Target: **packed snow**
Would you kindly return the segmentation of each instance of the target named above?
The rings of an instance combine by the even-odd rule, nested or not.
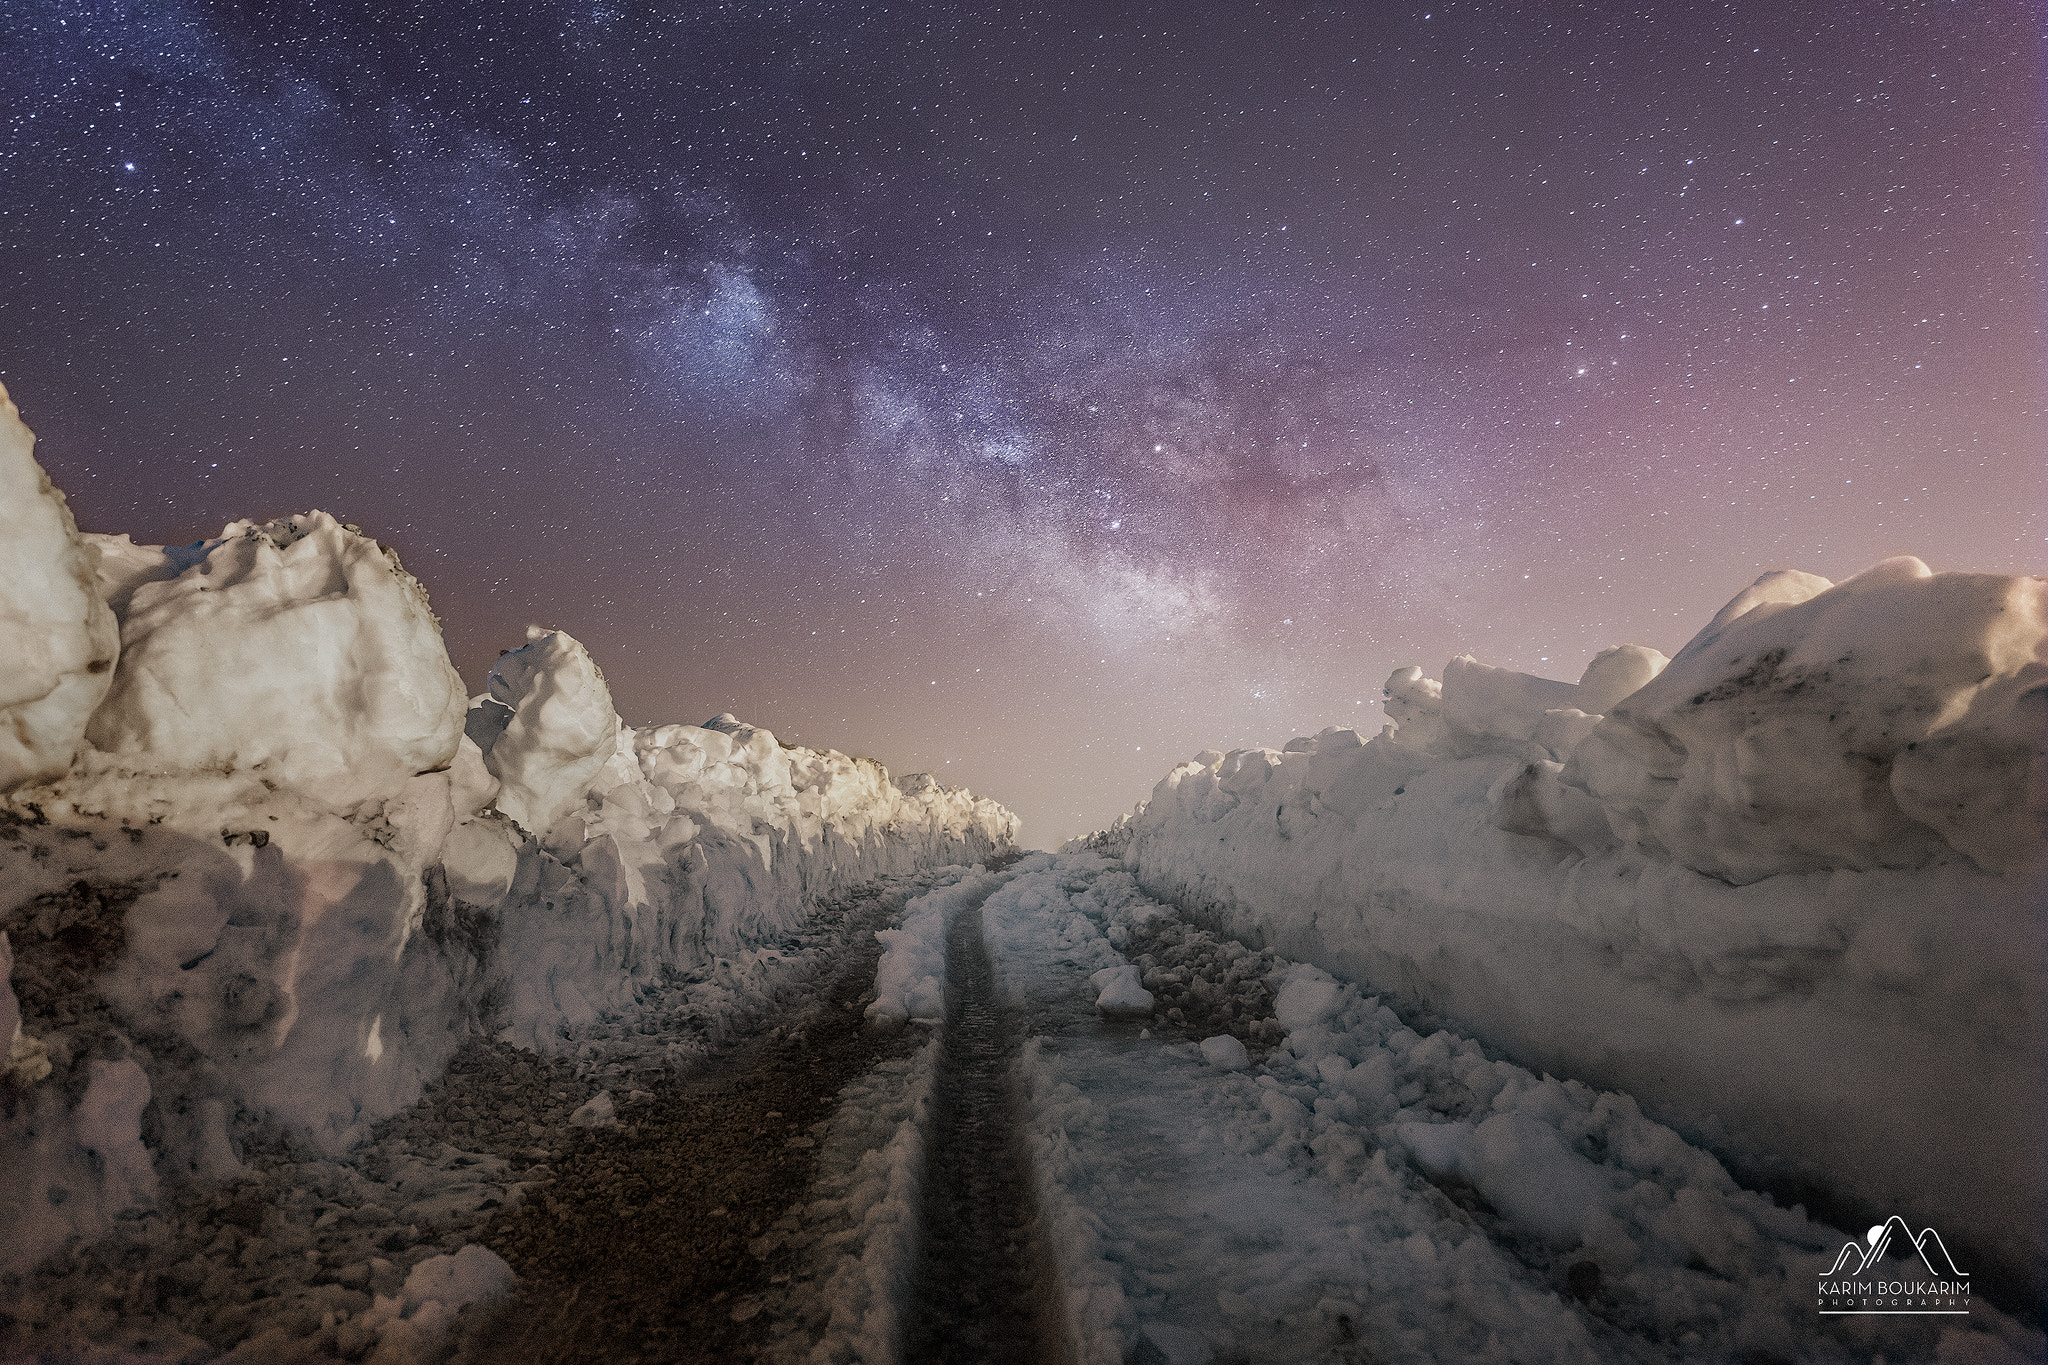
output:
[[[901,926],[877,932],[884,949],[875,975],[874,998],[865,1011],[867,1019],[897,1025],[909,1021],[936,1025],[944,1016],[944,992],[947,926],[962,907],[983,900],[1000,882],[990,873],[971,874],[942,889],[937,889],[909,903]]]
[[[156,1205],[163,1182],[242,1179],[251,1133],[277,1131],[332,1157],[418,1098],[467,1037],[493,1038],[543,1052],[573,1051],[680,982],[698,982],[743,1015],[782,979],[785,948],[821,897],[882,876],[981,859],[1012,845],[1016,819],[995,803],[834,752],[792,747],[727,715],[696,725],[624,726],[595,661],[568,633],[539,627],[500,660],[475,704],[467,702],[423,589],[388,548],[321,512],[226,526],[219,536],[187,547],[136,546],[125,536],[82,535],[32,455],[32,436],[9,401],[0,410],[0,629],[15,670],[0,687],[0,1011],[11,1097],[0,1120],[0,1274],[85,1246]],[[462,1255],[456,1290],[407,1285],[381,1319],[392,1338],[426,1333],[489,1279]]]
[[[1387,682],[1387,726],[1372,738],[1336,728],[1271,749],[1207,752],[1171,770],[1136,814],[1083,843],[1118,857],[1148,894],[1186,906],[1216,928],[1365,985],[1405,1012],[1439,1020],[1521,1065],[1632,1096],[1651,1116],[1721,1155],[1746,1179],[1823,1204],[1858,1226],[1897,1213],[1940,1234],[2006,1292],[2035,1298],[2042,1282],[2044,1213],[2043,860],[2048,822],[2048,581],[1932,571],[1915,559],[1891,559],[1837,586],[1807,573],[1765,574],[1671,658],[1639,644],[1603,651],[1572,685],[1453,658],[1438,681],[1406,667]],[[1477,1181],[1523,1143],[1519,1128],[1499,1127],[1431,1157]]]

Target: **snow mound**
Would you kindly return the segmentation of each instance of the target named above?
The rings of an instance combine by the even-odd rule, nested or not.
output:
[[[20,419],[17,406],[0,385],[0,643],[9,664],[0,682],[0,792],[60,775],[71,766],[89,720],[110,686],[119,645],[117,624],[97,589],[98,559],[90,540],[80,536],[65,499],[33,457],[34,435]]]
[[[2048,833],[2048,581],[1930,570],[1901,558],[1834,586],[1812,574],[1770,573],[1728,604],[1675,658],[1636,644],[1601,652],[1574,686],[1453,659],[1439,682],[1406,667],[1387,682],[1387,726],[1369,742],[1336,730],[1271,749],[1207,752],[1173,769],[1115,835],[1078,842],[1117,854],[1150,895],[1208,909],[1218,929],[1363,983],[1480,1038],[1523,1065],[1621,1091],[1764,1186],[1823,1198],[1862,1225],[1896,1212],[1928,1226],[2016,1293],[2039,1283],[2048,1217],[2048,1099],[2040,1060],[2045,969],[2038,949]],[[1458,1177],[1480,1183],[1492,1151],[1520,1150],[1505,1127],[1443,1159]]]
[[[996,969],[1054,1034],[1028,1041],[1019,1060],[1042,1221],[1054,1243],[1069,1359],[1105,1362],[1153,1359],[1166,1350],[1157,1323],[1193,1358],[1331,1361],[1365,1340],[1377,1359],[1438,1362],[1710,1360],[2039,1359],[2041,1333],[1990,1306],[1973,1285],[1967,1315],[1863,1319],[1817,1314],[1815,1299],[1845,1234],[1741,1186],[1715,1157],[1643,1113],[1632,1097],[1529,1071],[1452,1029],[1415,1028],[1351,980],[1216,937],[1142,897],[1127,871],[1084,853],[1020,863],[1016,879],[988,902]],[[1068,1009],[1093,961],[1129,952],[1150,978],[1205,956],[1226,966],[1234,1016],[1261,1011],[1259,982],[1278,980],[1273,1006],[1288,1031],[1252,1060],[1232,1033],[1191,1046],[1104,1028]],[[1913,1273],[1897,1260],[1882,1276]]]

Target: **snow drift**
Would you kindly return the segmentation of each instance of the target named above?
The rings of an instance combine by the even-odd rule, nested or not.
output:
[[[1138,813],[1085,843],[1122,858],[1150,894],[1197,908],[1227,932],[1368,984],[1423,1016],[1445,1020],[1528,1066],[1634,1095],[1654,1116],[1723,1154],[1740,1173],[1861,1227],[1894,1212],[1933,1227],[1992,1284],[2038,1296],[2044,1233],[2043,860],[2048,834],[2048,581],[1930,571],[1916,559],[1895,559],[1836,586],[1806,573],[1770,573],[1730,603],[1672,660],[1639,645],[1603,652],[1574,686],[1453,659],[1438,682],[1404,668],[1387,683],[1388,725],[1373,739],[1337,728],[1275,750],[1210,751],[1170,771]]]
[[[18,666],[0,686],[0,1028],[8,1043],[0,1087],[0,1272],[24,1267],[152,1203],[162,1179],[236,1176],[239,1137],[266,1124],[334,1153],[413,1100],[467,1035],[553,1049],[675,972],[710,970],[743,991],[764,954],[804,923],[811,899],[887,873],[980,859],[1012,843],[1016,819],[994,803],[838,753],[791,747],[737,720],[631,729],[620,722],[598,666],[570,635],[539,628],[497,664],[485,695],[468,705],[423,590],[388,549],[318,511],[260,524],[243,520],[193,547],[136,547],[125,537],[82,535],[31,454],[32,438],[8,402],[0,419],[0,645]]]

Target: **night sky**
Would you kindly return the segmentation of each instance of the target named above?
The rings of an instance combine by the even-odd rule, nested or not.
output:
[[[1388,670],[1458,654],[1571,680],[1597,648],[1632,639],[1672,652],[1727,598],[1773,566],[1843,577],[1890,553],[1915,552],[1938,568],[2042,573],[2048,508],[2043,481],[2043,10],[2032,4],[1033,5],[501,3],[9,4],[0,42],[0,370],[84,528],[185,544],[238,519],[323,507],[390,543],[427,584],[469,686],[536,621],[586,641],[630,724],[736,714],[790,738],[930,771],[1012,805],[1040,847],[1108,821],[1199,748],[1280,742],[1334,723],[1376,730]]]

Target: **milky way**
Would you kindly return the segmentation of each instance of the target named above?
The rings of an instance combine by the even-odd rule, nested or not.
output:
[[[1460,654],[1571,680],[1596,648],[1631,639],[1672,651],[1727,597],[1773,566],[1840,576],[1904,551],[1944,569],[2042,571],[2042,29],[2034,6],[1657,5],[1632,15],[1554,5],[789,6],[169,4],[11,5],[0,89],[0,371],[85,527],[183,544],[238,518],[325,507],[392,543],[428,585],[470,685],[537,620],[589,643],[629,723],[700,719],[727,708],[790,739],[859,751],[1008,801],[1042,844],[1108,821],[1194,750],[1378,722],[1388,670]]]

